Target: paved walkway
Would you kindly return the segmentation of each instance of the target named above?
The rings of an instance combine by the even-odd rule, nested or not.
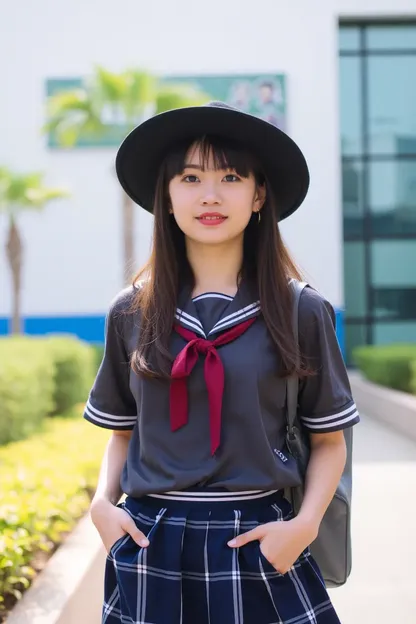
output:
[[[365,417],[355,429],[354,454],[353,535],[353,571],[347,584],[341,588],[330,590],[331,597],[336,607],[342,624],[416,624],[416,444],[369,418]]]

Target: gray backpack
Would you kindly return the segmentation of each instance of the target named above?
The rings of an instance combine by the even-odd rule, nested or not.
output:
[[[321,523],[318,536],[310,547],[311,553],[320,568],[327,587],[338,587],[345,583],[351,571],[351,535],[350,524],[352,485],[352,427],[344,430],[347,449],[347,458],[346,465],[334,497],[329,506]],[[298,393],[299,379],[294,376],[287,380],[286,390],[287,440],[287,448],[296,459],[302,475],[305,475],[310,451],[307,434],[302,429],[298,412]],[[290,280],[294,296],[293,321],[295,339],[298,340],[298,307],[301,294],[307,283]],[[292,504],[295,514],[299,511],[303,497],[303,486],[288,489],[286,495]]]

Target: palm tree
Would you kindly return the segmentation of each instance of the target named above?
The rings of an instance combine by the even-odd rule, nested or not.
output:
[[[92,76],[81,88],[59,92],[51,96],[48,103],[48,119],[44,131],[53,133],[60,145],[64,147],[73,147],[81,137],[101,138],[108,132],[109,124],[121,124],[126,135],[139,123],[152,115],[175,108],[201,104],[208,99],[207,95],[189,85],[172,83],[164,84],[157,78],[148,72],[136,69],[128,69],[120,73],[113,73],[101,67],[96,67]],[[134,236],[134,204],[122,190],[123,256],[123,281],[128,279],[135,259]]]
[[[21,279],[23,263],[23,245],[17,222],[19,214],[26,210],[41,210],[51,201],[58,198],[66,197],[68,193],[62,188],[55,188],[44,186],[43,175],[39,173],[23,174],[15,173],[4,167],[0,170],[0,213],[4,213],[8,221],[8,235],[6,243],[6,255],[11,272],[13,289],[12,306],[12,333],[21,333],[22,328],[20,303],[21,295]]]

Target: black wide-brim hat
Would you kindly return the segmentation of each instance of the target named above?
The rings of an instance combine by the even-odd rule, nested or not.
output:
[[[237,141],[257,157],[276,197],[278,213],[276,217],[280,221],[292,214],[302,203],[307,193],[309,185],[309,173],[307,164],[303,154],[295,142],[285,133],[270,123],[250,114],[245,113],[221,102],[212,102],[207,105],[175,109],[153,116],[138,126],[125,138],[118,151],[116,159],[116,173],[123,189],[131,199],[149,212],[153,212],[154,195],[160,166],[164,158],[178,142],[196,139],[206,135],[213,135]]]

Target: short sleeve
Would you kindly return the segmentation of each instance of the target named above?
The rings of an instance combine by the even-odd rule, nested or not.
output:
[[[118,296],[113,302],[106,317],[105,342],[104,356],[85,407],[84,418],[97,426],[114,430],[129,430],[133,429],[137,419],[137,410],[136,403],[129,386],[130,364],[123,337],[123,330],[124,326],[120,301],[123,297]]]
[[[349,379],[335,331],[335,316],[333,308],[318,292],[308,286],[303,292],[299,304],[299,345],[308,366],[316,373],[302,380],[299,387],[299,405],[301,421],[307,431],[313,433],[329,433],[353,426],[358,423],[360,419],[351,391]]]

